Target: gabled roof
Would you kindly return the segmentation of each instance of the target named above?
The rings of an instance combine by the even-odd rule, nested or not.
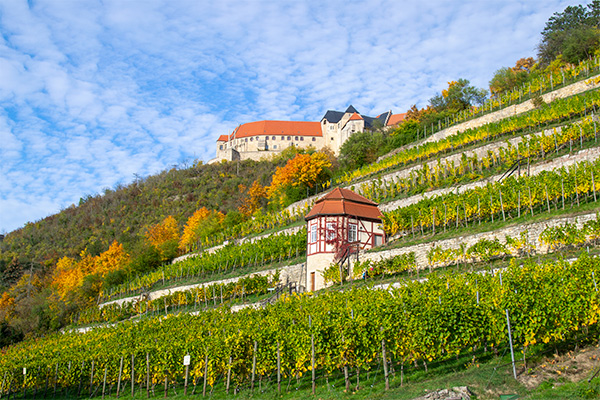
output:
[[[351,105],[346,109],[345,113],[354,113],[358,114],[358,111]]]
[[[361,219],[371,220],[377,222],[381,222],[383,216],[378,208],[376,203],[347,189],[336,188],[317,201],[312,209],[305,217],[306,222],[319,216],[349,216]]]
[[[266,120],[264,121],[251,122],[240,125],[234,132],[232,137],[240,138],[263,135],[282,135],[297,136],[322,137],[322,131],[319,122],[291,121],[278,121]]]
[[[355,113],[353,113],[349,120],[363,120],[363,119],[359,114]]]
[[[404,114],[395,114],[391,115],[387,124],[388,126],[397,124],[403,122],[405,118],[406,114],[407,113],[402,113]]]
[[[229,136],[227,135],[220,135],[217,141],[218,142],[227,142],[229,140]]]

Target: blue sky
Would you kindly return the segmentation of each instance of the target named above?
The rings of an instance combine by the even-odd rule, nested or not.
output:
[[[509,0],[299,1],[275,0],[167,1],[0,0],[0,232],[8,232],[78,203],[79,198],[134,181],[136,175],[147,176],[172,166],[214,158],[216,138],[242,123],[265,119],[318,121],[328,109],[344,110],[351,103],[363,114],[376,115],[384,111],[405,112],[413,103],[423,107],[430,98],[446,87],[448,81],[464,78],[485,89],[495,70],[526,56],[535,56],[539,35],[549,17],[567,6],[584,2],[561,0]]]

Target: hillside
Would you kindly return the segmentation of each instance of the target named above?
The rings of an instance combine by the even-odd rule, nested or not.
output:
[[[409,398],[423,394],[423,390],[468,386],[478,398],[494,398],[507,391],[534,398],[599,396],[593,369],[598,367],[600,248],[600,119],[600,59],[591,57],[569,65],[559,58],[545,66],[530,67],[525,81],[476,105],[450,101],[455,90],[477,92],[464,80],[455,81],[424,110],[410,109],[408,121],[393,130],[375,130],[350,137],[337,158],[329,151],[289,150],[274,160],[229,162],[172,169],[81,200],[79,204],[8,234],[0,245],[2,345],[0,397],[97,397],[182,396],[181,391],[227,399],[230,395],[296,398],[325,398],[356,397]],[[358,252],[346,266],[323,264],[321,272],[329,287],[313,293],[307,290],[306,254],[308,235],[303,218],[321,192],[337,187],[349,189],[380,204],[386,245]]]

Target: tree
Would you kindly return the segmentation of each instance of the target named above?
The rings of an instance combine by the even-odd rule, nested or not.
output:
[[[385,140],[384,135],[380,132],[372,132],[367,131],[354,133],[346,140],[341,147],[339,161],[342,168],[346,170],[351,170],[359,168],[364,165],[374,162],[377,158],[379,154],[379,149],[385,145]]]
[[[600,26],[600,1],[595,0],[586,7],[581,5],[573,6],[569,6],[561,13],[554,13],[547,22],[541,34],[542,38],[538,48],[538,56],[543,66],[547,65],[553,61],[557,56],[562,54],[565,60],[570,63],[576,63],[591,56],[594,52],[600,48],[600,32],[598,29]]]
[[[194,214],[188,219],[186,224],[182,235],[179,242],[179,248],[182,250],[186,250],[190,249],[192,245],[196,242],[196,231],[201,222],[212,212],[205,207],[202,207],[194,212]]]
[[[437,95],[430,99],[430,105],[438,112],[444,112],[446,111],[454,113],[467,109],[474,105],[479,105],[483,104],[487,96],[487,91],[484,89],[479,89],[470,85],[468,80],[464,79],[460,79],[457,81],[448,82],[448,89],[443,90],[442,93]]]
[[[188,220],[184,229],[184,231],[179,242],[179,249],[189,251],[201,242],[206,244],[208,239],[221,230],[225,216],[223,213],[202,207],[195,212]]]
[[[146,240],[160,252],[162,261],[170,260],[176,256],[179,238],[179,230],[175,218],[171,216],[167,216],[163,221],[148,228],[145,234]]]
[[[298,154],[292,159],[288,161],[284,167],[278,167],[272,179],[272,183],[267,189],[268,196],[274,203],[281,207],[291,203],[301,198],[305,191],[314,188],[316,184],[320,183],[328,179],[330,173],[329,169],[332,165],[329,154],[322,152],[316,152],[310,155],[308,154]]]
[[[266,201],[267,193],[266,188],[259,183],[256,179],[247,191],[247,196],[244,200],[243,204],[239,208],[239,212],[247,216],[254,214],[257,210],[263,207],[263,201]]]
[[[519,86],[526,82],[535,65],[535,60],[531,57],[518,59],[513,68],[505,67],[498,69],[489,83],[490,93],[495,96]]]

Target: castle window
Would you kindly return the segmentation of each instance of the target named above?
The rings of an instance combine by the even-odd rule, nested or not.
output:
[[[266,135],[265,140],[268,140],[270,138],[267,136]]]
[[[291,140],[291,136],[288,136],[287,139],[289,142]]]
[[[273,145],[273,149],[277,149],[277,145]]]
[[[272,140],[276,140],[276,136],[272,136]]]
[[[333,136],[332,138],[331,136],[331,140],[334,140]]]
[[[335,129],[334,125],[329,125],[329,130],[334,130]]]
[[[310,236],[310,243],[314,243],[317,242],[317,224],[313,224],[311,227]]]
[[[303,141],[304,140],[303,137],[300,137],[300,141]]]
[[[245,138],[245,142],[248,142],[248,138]]]
[[[312,139],[313,142],[317,140],[316,139],[314,136]]]
[[[223,150],[223,145],[220,145],[219,148],[221,150]]]
[[[253,141],[253,138],[251,136],[250,141]]]
[[[298,136],[296,136],[294,140],[298,141]]]

